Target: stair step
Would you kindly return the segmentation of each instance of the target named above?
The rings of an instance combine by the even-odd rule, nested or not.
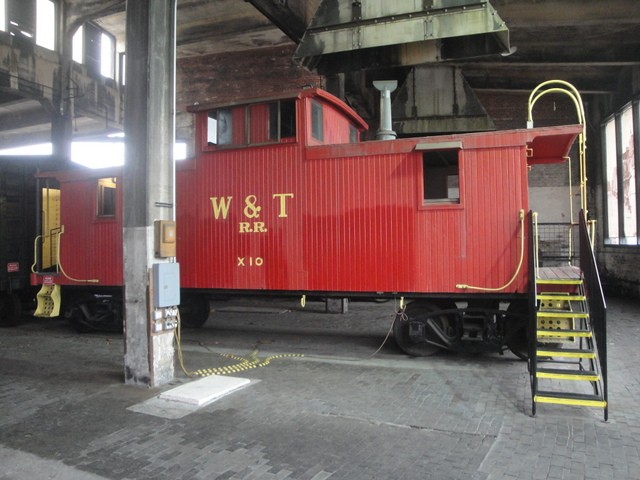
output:
[[[537,378],[542,378],[562,380],[571,380],[595,382],[600,380],[600,375],[594,371],[579,370],[559,369],[537,369],[536,374]]]
[[[545,403],[580,406],[595,407],[605,408],[608,403],[599,396],[595,395],[582,394],[558,392],[538,391],[536,395],[534,395],[534,402],[541,403]]]
[[[575,312],[563,310],[540,310],[536,313],[538,317],[554,318],[589,318],[589,314],[585,312]]]
[[[37,302],[37,308],[33,315],[36,317],[55,317],[59,316],[61,303],[61,292],[60,285],[54,284],[43,284],[40,290],[36,296]]]
[[[536,278],[536,284],[541,285],[581,285],[584,281],[581,279],[546,279]]]
[[[592,359],[596,358],[596,354],[594,350],[576,349],[550,348],[541,348],[536,351],[537,357],[549,357],[572,358],[579,358]]]
[[[556,294],[548,293],[544,293],[542,294],[537,294],[536,298],[539,300],[543,300],[572,301],[586,301],[586,296],[582,295],[569,295],[560,293]]]
[[[591,338],[593,335],[591,331],[579,330],[552,329],[551,329],[537,329],[537,337],[572,337]]]

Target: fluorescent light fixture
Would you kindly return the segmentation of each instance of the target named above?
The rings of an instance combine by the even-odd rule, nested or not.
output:
[[[124,142],[110,141],[112,142],[72,142],[71,157],[72,162],[94,169],[124,165]],[[0,150],[0,155],[52,155],[52,145],[49,143],[7,149]],[[187,153],[187,147],[185,142],[179,142],[174,145],[174,159],[178,161],[186,159]]]

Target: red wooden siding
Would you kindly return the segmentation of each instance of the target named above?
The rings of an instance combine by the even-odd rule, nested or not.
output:
[[[305,160],[297,146],[279,146],[213,154],[199,158],[197,172],[181,172],[179,205],[196,213],[179,212],[179,260],[182,264],[183,286],[202,288],[366,292],[460,292],[455,284],[463,283],[485,287],[498,287],[507,282],[515,272],[520,252],[519,210],[528,210],[525,146],[463,149],[460,163],[461,181],[461,205],[422,205],[420,187],[422,152],[409,150],[406,142],[396,142],[399,152],[380,155],[348,156],[350,146],[312,147]],[[211,197],[229,204],[227,217],[215,219]],[[525,270],[507,291],[523,291],[526,285]],[[287,218],[280,218],[281,201],[285,202]],[[191,181],[196,181],[196,188],[184,188]],[[242,232],[243,227],[258,231]]]
[[[204,150],[197,158],[179,167],[177,174],[177,259],[181,265],[181,284],[183,288],[310,292],[409,293],[476,293],[458,288],[458,283],[494,289],[505,284],[515,273],[521,250],[520,210],[528,211],[527,162],[537,159],[561,161],[581,128],[575,126],[447,136],[349,144],[349,126],[364,127],[362,121],[342,103],[327,94],[312,90],[299,93],[296,142]],[[117,219],[96,219],[96,174],[54,172],[61,184],[62,222],[65,226],[61,258],[67,274],[78,279],[99,279],[99,285],[122,285],[122,189],[117,190]],[[459,143],[460,202],[453,204],[423,202],[423,149],[428,143]],[[309,146],[312,97],[324,104],[324,145]],[[503,293],[524,292],[527,286],[526,258],[517,279]],[[264,120],[252,136],[266,134],[268,109],[255,108],[255,116]],[[202,139],[202,117],[198,122],[198,138]]]
[[[97,178],[66,181],[61,184],[61,223],[64,227],[60,245],[60,259],[63,268],[69,277],[80,280],[96,279],[98,286],[123,285],[122,262],[122,227],[120,213],[114,218],[100,218],[96,217],[97,207]],[[116,211],[121,213],[122,195],[120,181],[116,193]],[[57,283],[67,284],[76,282],[61,277]]]

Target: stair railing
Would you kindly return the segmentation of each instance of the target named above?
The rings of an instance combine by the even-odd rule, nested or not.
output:
[[[528,258],[529,266],[529,285],[527,335],[528,343],[528,370],[530,378],[532,401],[532,415],[535,415],[536,406],[534,400],[535,393],[537,390],[537,364],[536,360],[537,342],[537,315],[536,317],[537,301],[536,297],[537,289],[536,283],[538,268],[538,242],[537,219],[537,212],[529,211],[529,240],[528,245],[529,253]]]
[[[602,396],[607,405],[604,410],[604,416],[605,422],[608,418],[607,359],[606,317],[606,304],[589,232],[589,224],[586,219],[584,210],[581,210],[579,216],[579,229],[580,233],[579,237],[580,247],[580,267],[583,273],[583,278],[589,312],[589,316],[596,339],[596,343],[597,355],[599,359],[602,379]]]

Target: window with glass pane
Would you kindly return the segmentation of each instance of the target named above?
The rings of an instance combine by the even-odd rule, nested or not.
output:
[[[627,105],[603,124],[604,161],[605,171],[604,185],[606,193],[605,201],[606,205],[606,228],[605,243],[615,245],[640,245],[638,232],[639,214],[640,209],[637,192],[638,187],[639,141],[637,134],[640,124],[638,101]]]
[[[107,178],[102,178],[98,180],[97,217],[112,217],[116,215],[116,179],[109,177]]]
[[[423,181],[424,203],[428,204],[437,203],[460,203],[459,174],[459,166],[458,159],[459,149],[450,149],[448,150],[438,150],[428,151],[423,154]]]
[[[55,50],[55,24],[55,4],[50,0],[37,0],[36,7],[36,44],[50,50]]]
[[[312,108],[311,113],[312,127],[311,132],[313,137],[318,140],[323,141],[323,113],[322,106],[319,102],[312,101],[311,106]]]
[[[621,140],[622,168],[621,172],[622,180],[622,189],[623,217],[624,239],[620,240],[626,244],[637,244],[636,202],[635,160],[633,117],[633,110],[630,105],[628,108],[624,109],[621,115]]]
[[[607,243],[615,244],[619,244],[618,209],[617,156],[615,118],[611,118],[604,127],[605,137],[605,144],[606,160],[605,162],[606,176],[607,232]]]

